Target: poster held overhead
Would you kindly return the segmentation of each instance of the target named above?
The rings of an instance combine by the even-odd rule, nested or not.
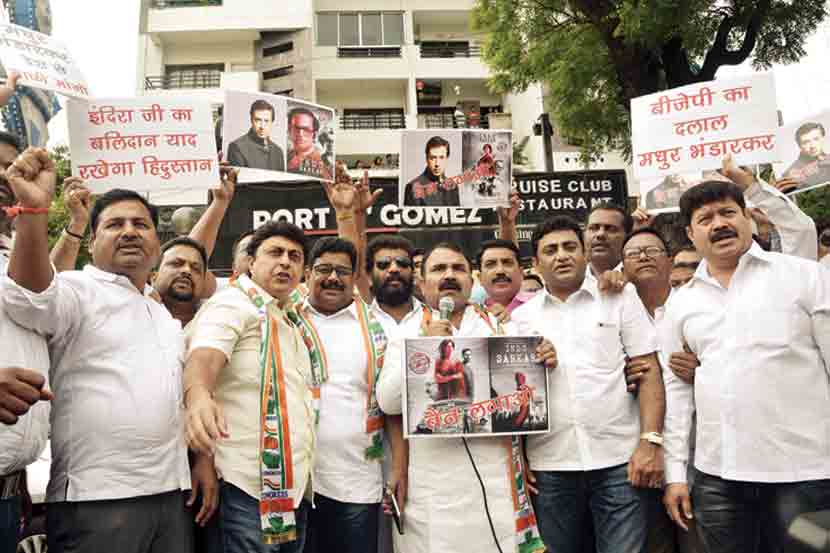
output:
[[[143,98],[124,99],[96,99],[91,102],[72,99],[67,104],[69,133],[73,175],[82,178],[93,193],[102,193],[115,188],[121,188],[144,192],[161,193],[191,189],[214,189],[219,181],[217,153],[210,102],[187,98]]]
[[[0,22],[0,59],[7,73],[13,71],[19,75],[18,85],[53,91],[71,97],[86,98],[90,96],[86,80],[68,49],[64,44],[48,35],[14,24]]]
[[[399,182],[400,207],[458,207],[481,208],[508,206],[512,171],[512,132],[506,131],[443,129],[428,130],[402,130],[401,167]]]
[[[778,135],[778,141],[782,156],[782,163],[776,165],[776,172],[783,178],[792,178],[799,182],[797,188],[787,192],[794,194],[821,187],[830,184],[830,142],[827,138],[827,129],[830,129],[830,111],[825,111],[779,128]]]
[[[224,157],[232,166],[240,168],[240,182],[255,182],[303,180],[332,180],[334,173],[335,145],[334,132],[334,111],[330,108],[273,94],[226,91],[222,125]]]
[[[719,168],[724,155],[731,154],[738,164],[750,164],[776,162],[779,158],[776,141],[778,118],[773,77],[768,73],[739,78],[698,83],[631,99],[633,169],[636,177],[641,180],[655,179],[671,175]]]

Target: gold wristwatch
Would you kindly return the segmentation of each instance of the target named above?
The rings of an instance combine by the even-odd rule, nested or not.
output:
[[[663,446],[663,435],[657,432],[645,432],[640,435],[640,439],[648,442],[658,446]]]

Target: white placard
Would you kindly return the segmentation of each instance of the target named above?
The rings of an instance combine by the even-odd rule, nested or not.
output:
[[[402,138],[399,180],[399,206],[404,207],[447,207],[490,208],[509,205],[509,198],[512,179],[512,132],[503,130],[441,129],[401,131]]]
[[[646,180],[669,175],[719,168],[724,156],[730,153],[737,164],[752,164],[779,161],[776,137],[778,121],[774,81],[771,72],[737,79],[711,81],[686,86],[636,98],[631,101],[633,169],[637,179]]]
[[[295,181],[300,180],[333,180],[335,155],[334,109],[275,94],[226,91],[222,127],[224,159],[234,167],[240,168],[239,182]]]
[[[163,193],[173,190],[215,189],[219,183],[217,152],[210,102],[187,98],[148,98],[96,99],[92,101],[70,100],[67,105],[73,176],[82,177],[93,193],[101,193],[114,188],[122,188],[145,192]]]
[[[780,128],[778,134],[778,142],[781,153],[782,163],[776,166],[776,171],[783,178],[793,178],[799,181],[798,188],[791,193],[798,193],[817,188],[830,184],[830,142],[827,138],[827,129],[830,129],[830,111],[826,111],[800,120]]]
[[[90,96],[86,80],[66,46],[48,35],[20,26],[8,23],[0,23],[0,58],[7,73],[14,71],[19,75],[18,84],[52,91],[71,97],[86,98]]]

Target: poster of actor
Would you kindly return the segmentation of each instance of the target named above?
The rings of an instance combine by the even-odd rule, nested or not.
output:
[[[790,159],[794,160],[788,165],[783,165],[782,177],[795,179],[800,182],[797,187],[787,192],[797,193],[830,184],[830,143],[827,139],[827,129],[830,129],[830,111],[828,111],[780,128],[777,140],[784,160]]]
[[[323,180],[332,180],[334,173],[335,145],[334,136],[334,113],[332,109],[290,98],[287,102],[288,153],[286,168],[287,172]]]
[[[544,432],[548,430],[546,373],[544,367],[531,357],[539,341],[538,337],[513,337],[471,338],[447,337],[443,338],[423,338],[406,340],[405,419],[405,432],[408,437],[449,437]]]
[[[642,197],[641,206],[652,214],[679,212],[679,200],[685,191],[705,180],[728,180],[715,170],[669,175],[662,178],[640,182],[640,190]]]
[[[237,93],[228,92],[226,96],[226,101],[223,113],[223,136],[225,144],[224,158],[234,167],[257,169],[269,171],[285,171],[285,99],[277,96],[265,94]]]
[[[401,131],[402,139],[399,184],[399,204],[404,207],[438,207],[445,206],[456,207],[460,205],[459,188],[459,179],[462,169],[462,131],[450,130],[405,131]]]
[[[462,169],[462,182],[460,186],[460,206],[465,207],[496,207],[509,205],[512,165],[512,133],[507,131],[467,130],[463,131]]]
[[[502,338],[490,345],[490,365],[491,399],[520,396],[521,401],[509,401],[509,407],[495,411],[492,416],[492,432],[497,434],[523,432],[548,431],[547,404],[547,373],[538,369],[539,364],[533,358],[538,340],[529,340],[525,338]]]

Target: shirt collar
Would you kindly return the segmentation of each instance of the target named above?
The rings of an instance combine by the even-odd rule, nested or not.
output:
[[[84,267],[83,271],[96,280],[115,283],[125,288],[128,288],[132,291],[137,291],[131,280],[125,276],[104,271],[90,264],[89,264]],[[141,295],[148,296],[153,292],[153,288],[148,284],[146,282]]]
[[[568,299],[579,295],[586,294],[590,295],[594,299],[599,298],[598,282],[590,270],[586,270],[585,277],[579,289],[571,295]],[[558,298],[554,296],[545,288],[537,294],[543,297],[543,302],[550,302],[555,304],[564,303]]]
[[[743,254],[739,260],[737,270],[739,270],[753,259],[767,263],[771,262],[772,255],[764,250],[753,240],[749,250]],[[691,284],[696,280],[707,282],[713,282],[713,278],[709,273],[707,259],[702,259],[693,276]]]
[[[423,304],[413,295],[411,298],[411,302],[412,308],[402,320],[405,320],[413,314],[422,312]],[[374,312],[380,314],[384,316],[391,317],[389,314],[384,311],[378,302],[376,297],[374,298],[370,307]]]
[[[356,319],[358,318],[356,303],[355,299],[347,306],[337,312],[330,314],[324,314],[315,309],[307,298],[304,302],[304,308],[309,310],[313,314],[325,320],[334,319],[342,316],[345,314],[349,314]]]

